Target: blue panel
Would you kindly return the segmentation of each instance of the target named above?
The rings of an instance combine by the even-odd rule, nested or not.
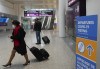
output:
[[[97,15],[93,15],[91,16],[87,16],[77,17],[76,22],[76,36],[79,37],[88,39],[92,40],[96,40],[97,42],[97,30],[98,16]]]
[[[96,69],[96,63],[89,60],[88,59],[81,56],[77,54],[76,55],[76,69]]]

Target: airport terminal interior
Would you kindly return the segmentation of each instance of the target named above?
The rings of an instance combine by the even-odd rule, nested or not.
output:
[[[99,56],[100,48],[99,46],[100,42],[100,31],[98,34],[100,22],[99,19],[98,21],[100,12],[99,3],[100,1],[98,0],[51,0],[0,0],[0,69],[100,69],[100,54]],[[9,37],[12,35],[16,35],[15,34],[13,31],[16,31],[14,27],[13,26],[13,21],[16,20],[20,22],[20,25],[24,30],[26,32],[25,39],[28,57],[30,62],[26,65],[22,65],[25,63],[25,59],[24,56],[23,56],[18,53],[17,52],[12,62],[11,61],[11,65],[5,66],[3,65],[6,65],[11,55],[11,53],[14,48],[16,43],[17,42],[14,42],[19,40],[14,38],[13,39],[12,41]],[[41,31],[37,31],[36,32],[35,25],[37,22],[41,23]],[[38,44],[37,38],[38,40],[37,33],[38,32],[40,32],[40,37],[41,41],[38,45],[37,42]],[[40,50],[43,49],[49,53],[47,60],[44,56],[48,55],[41,51]],[[38,58],[40,54],[41,54],[43,60],[41,61],[40,62],[36,56],[37,52],[38,54]],[[35,47],[36,47],[39,51],[35,52],[35,48],[34,48],[34,52],[30,51],[31,47],[32,48]],[[42,38],[46,35],[48,39],[45,40]],[[46,40],[51,41],[46,44]],[[94,8],[90,7],[93,6]]]

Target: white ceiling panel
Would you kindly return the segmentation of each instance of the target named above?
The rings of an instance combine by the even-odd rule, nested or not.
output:
[[[30,9],[37,8],[56,8],[57,6],[57,0],[4,0],[14,4],[24,4],[22,5],[26,8],[24,9],[29,9],[32,8]]]

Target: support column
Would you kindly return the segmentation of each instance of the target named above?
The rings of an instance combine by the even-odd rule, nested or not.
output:
[[[14,4],[14,9],[16,9],[16,14],[18,17],[18,19],[21,23],[21,8],[20,4]]]
[[[18,8],[18,19],[21,23],[22,21],[21,17],[24,17],[24,8],[21,8],[21,4],[17,4]]]
[[[59,5],[58,10],[58,18],[59,30],[59,37],[66,37],[65,30],[65,9],[66,5],[65,7],[66,1],[64,0],[59,0],[59,4],[57,5]]]
[[[18,8],[18,19],[21,23],[21,7],[19,3]]]

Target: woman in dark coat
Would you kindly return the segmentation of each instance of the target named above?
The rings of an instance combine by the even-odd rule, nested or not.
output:
[[[24,38],[26,33],[22,27],[20,26],[20,22],[16,20],[15,19],[12,23],[14,28],[13,31],[12,36],[10,37],[13,41],[14,45],[10,58],[7,64],[2,66],[5,66],[3,67],[11,66],[11,63],[13,59],[15,56],[15,54],[16,52],[22,55],[24,55],[24,56],[26,60],[25,64],[22,64],[25,66],[29,64],[30,62],[28,58],[26,47],[26,42],[25,44]]]

